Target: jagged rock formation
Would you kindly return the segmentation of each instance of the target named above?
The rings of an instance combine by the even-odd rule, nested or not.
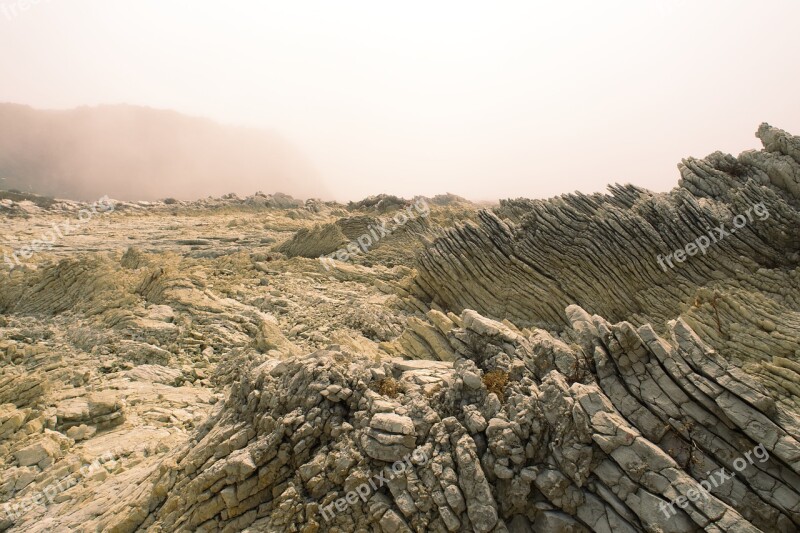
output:
[[[276,250],[290,257],[318,258],[320,256],[332,253],[348,244],[348,239],[337,224],[326,224],[316,226],[310,229],[303,228],[296,233],[293,237],[276,248]]]
[[[680,187],[665,195],[629,186],[613,186],[609,195],[570,195],[544,201],[510,200],[483,212],[451,195],[431,199],[429,214],[399,226],[371,248],[327,270],[309,250],[356,239],[378,220],[395,217],[408,203],[385,195],[346,206],[257,195],[188,202],[129,203],[0,279],[0,505],[9,503],[14,516],[0,516],[0,531],[285,531],[674,532],[792,532],[800,529],[800,236],[800,139],[765,125],[758,130],[766,150],[682,162]],[[19,199],[6,202],[13,232],[32,236],[84,206],[61,201],[48,204]],[[700,253],[662,269],[662,258],[749,210],[750,220]]]
[[[57,530],[67,515],[73,528],[99,514],[101,502],[117,484],[137,488],[169,452],[190,436],[229,387],[247,371],[247,362],[267,357],[283,359],[335,343],[364,356],[381,357],[380,343],[392,340],[403,331],[404,315],[394,310],[391,284],[414,272],[406,266],[390,266],[371,256],[372,267],[361,266],[362,257],[329,273],[315,260],[295,260],[273,250],[274,243],[287,241],[303,228],[335,222],[349,213],[343,206],[315,201],[302,205],[284,195],[255,195],[247,198],[227,197],[197,201],[115,202],[113,213],[94,217],[68,232],[0,276],[0,530]],[[13,194],[3,202],[14,216],[0,218],[0,251],[10,255],[56,225],[74,224],[86,203],[43,199]],[[79,474],[84,466],[94,467],[89,475]],[[385,246],[388,258],[395,245],[390,241]],[[107,453],[115,459],[95,465]],[[352,213],[352,221],[369,215]]]
[[[746,152],[737,157],[716,153],[703,160],[687,159],[680,166],[682,178],[679,187],[667,194],[654,194],[634,186],[612,187],[610,195],[568,195],[550,200],[507,200],[496,212],[482,211],[479,223],[454,228],[421,255],[415,281],[408,289],[416,308],[460,311],[467,308],[520,325],[559,329],[566,325],[563,308],[574,303],[614,321],[628,320],[635,325],[649,324],[663,332],[667,321],[682,316],[703,338],[728,358],[746,367],[779,397],[788,398],[798,408],[797,363],[800,358],[800,235],[800,139],[764,124],[757,132],[766,150]],[[750,211],[751,217],[743,227],[712,244],[705,255],[698,254],[666,270],[657,261],[721,225],[732,231],[732,219]],[[753,205],[763,204],[767,218],[753,216]]]
[[[391,263],[395,262],[402,263],[404,259],[412,262],[418,243],[417,235],[429,235],[432,226],[426,222],[425,218],[400,218],[378,217],[367,215],[356,215],[338,219],[335,222],[301,229],[290,239],[276,247],[276,251],[283,253],[288,257],[318,258],[326,255],[337,257],[336,252],[348,252],[348,257],[371,252],[370,257],[364,261],[369,264],[376,259],[381,262]],[[390,250],[388,255],[379,249],[388,243]],[[403,250],[411,251],[411,254],[402,254]],[[400,207],[409,208],[404,202]]]
[[[527,336],[467,310],[447,337],[458,358],[453,364],[395,360],[379,364],[333,348],[286,362],[267,360],[253,365],[234,386],[227,401],[188,444],[176,450],[136,493],[135,501],[124,499],[87,527],[117,530],[190,531],[299,531],[305,528],[355,531],[377,526],[383,531],[795,531],[800,523],[800,425],[796,416],[780,407],[759,387],[715,353],[682,320],[670,324],[670,341],[660,337],[647,325],[637,329],[628,323],[612,324],[575,306],[567,310],[574,342],[569,345],[540,330]],[[323,509],[417,449],[417,460],[380,489],[324,517]],[[664,514],[663,508],[724,468],[738,475],[711,489],[710,496]],[[761,444],[768,452],[738,471],[736,461]],[[500,372],[509,378],[501,391],[487,389],[487,375]],[[397,395],[381,394],[382,380],[398,380]]]

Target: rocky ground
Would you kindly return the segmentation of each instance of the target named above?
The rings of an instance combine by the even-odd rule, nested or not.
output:
[[[382,196],[347,205],[273,195],[130,204],[102,198],[94,205],[0,192],[0,253],[5,252],[0,302],[0,531],[393,531],[566,532],[798,531],[800,517],[800,139],[764,124],[757,132],[765,148],[735,157],[719,153],[681,163],[681,182],[671,193],[656,194],[631,186],[613,186],[606,195],[568,195],[548,200],[509,200],[485,209],[451,195],[407,200]],[[767,211],[698,254],[664,269],[658,260],[758,204]]]

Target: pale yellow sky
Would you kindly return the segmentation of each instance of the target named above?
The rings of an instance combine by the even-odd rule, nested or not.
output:
[[[46,108],[125,103],[172,109],[229,123],[268,128],[286,137],[303,151],[338,200],[354,199],[381,192],[406,196],[451,192],[475,199],[525,196],[539,198],[576,190],[594,192],[611,182],[630,182],[656,190],[668,190],[678,182],[677,163],[683,156],[704,156],[717,149],[733,153],[759,146],[753,134],[762,120],[800,135],[800,75],[798,68],[800,4],[797,0],[555,1],[500,2],[430,1],[266,1],[238,2],[165,0],[0,0],[0,100]]]

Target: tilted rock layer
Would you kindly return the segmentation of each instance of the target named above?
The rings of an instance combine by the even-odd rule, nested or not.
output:
[[[116,530],[143,528],[155,531],[290,531],[321,528],[336,531],[366,531],[377,525],[383,531],[795,531],[800,523],[800,426],[796,416],[779,406],[739,370],[725,362],[682,321],[672,322],[668,341],[647,326],[635,328],[629,323],[612,324],[575,306],[568,309],[574,343],[567,344],[540,330],[528,336],[467,310],[448,337],[459,358],[453,363],[394,360],[378,364],[332,348],[280,363],[271,359],[254,366],[234,385],[229,399],[191,441],[170,455],[145,491],[119,504],[91,525]],[[332,512],[323,510],[389,467],[396,471],[378,491]],[[698,489],[701,480],[709,480],[710,493],[683,508],[667,504]],[[487,375],[508,376],[502,391],[489,391]],[[398,382],[397,394],[380,394],[387,378]],[[416,451],[417,460],[400,470],[396,463]],[[715,485],[718,473],[725,472],[725,482]],[[737,459],[749,457],[741,470]]]
[[[132,228],[155,227],[145,249],[118,247],[111,228],[100,243],[83,245],[89,257],[69,258],[0,280],[0,307],[8,339],[0,339],[0,474],[0,502],[18,503],[113,446],[116,459],[80,476],[78,485],[0,525],[18,531],[469,532],[794,532],[800,527],[800,139],[763,124],[758,133],[766,148],[736,157],[720,154],[681,163],[681,185],[667,195],[619,185],[608,195],[570,195],[544,201],[510,200],[487,212],[459,202],[433,202],[430,217],[351,261],[328,269],[317,260],[302,258],[355,237],[366,222],[387,214],[368,201],[348,207],[327,205],[240,207],[229,197],[210,223],[200,206],[151,206],[123,215]],[[758,205],[757,215],[701,253],[676,261],[674,252]],[[171,231],[180,234],[178,243],[160,241]],[[416,270],[402,263],[418,251]],[[95,331],[107,332],[103,343],[90,338]],[[337,227],[333,240],[319,232]],[[659,263],[672,254],[673,267]]]
[[[419,273],[409,290],[418,306],[459,312],[467,308],[523,326],[559,329],[567,324],[563,309],[573,303],[613,321],[627,320],[638,326],[650,323],[661,332],[668,321],[682,316],[704,339],[731,361],[744,366],[765,385],[796,408],[800,408],[797,375],[800,347],[797,333],[800,328],[800,154],[800,139],[764,124],[757,132],[766,149],[742,153],[738,158],[716,152],[704,160],[686,159],[680,166],[682,178],[679,187],[667,194],[656,194],[632,186],[612,187],[610,195],[568,195],[550,200],[508,200],[494,212],[483,211],[479,223],[456,227],[422,254],[418,267]],[[716,239],[720,225],[728,234],[711,243],[705,254],[697,253],[671,268],[664,258],[710,232]],[[734,218],[745,215],[746,225],[734,229]]]

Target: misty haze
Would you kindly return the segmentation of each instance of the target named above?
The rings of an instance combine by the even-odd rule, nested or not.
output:
[[[152,200],[163,198],[193,199],[210,195],[220,196],[227,193],[251,194],[257,190],[280,191],[302,197],[329,196],[312,167],[299,150],[277,134],[250,129],[221,126],[211,121],[185,116],[174,112],[131,106],[105,106],[64,111],[41,111],[21,106],[5,104],[0,106],[0,177],[5,177],[2,187],[72,199],[91,200],[106,194],[116,198],[132,200]]]
[[[0,532],[417,533],[794,533],[800,530],[800,211],[799,3],[794,0],[665,0],[456,2],[272,1],[222,3],[203,0],[0,0],[0,398]]]

